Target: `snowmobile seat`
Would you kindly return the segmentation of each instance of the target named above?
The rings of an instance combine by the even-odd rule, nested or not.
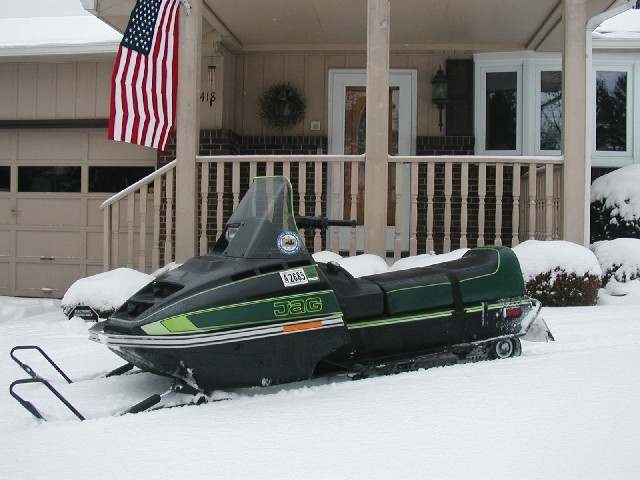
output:
[[[327,264],[323,263],[318,263],[318,267],[322,270],[333,289],[338,300],[346,322],[355,319],[360,319],[370,317],[378,317],[384,315],[385,309],[385,302],[384,295],[380,287],[375,283],[359,278],[355,278],[346,270],[334,261]]]
[[[513,297],[519,297],[526,294],[524,282],[517,258],[510,249],[502,247],[483,247],[469,250],[459,259],[430,266],[413,268],[362,277],[362,279],[377,284],[384,293],[386,301],[386,314],[393,315],[401,313],[440,308],[452,309],[457,313],[463,312],[464,305]]]

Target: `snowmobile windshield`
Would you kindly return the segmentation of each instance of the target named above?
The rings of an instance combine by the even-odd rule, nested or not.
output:
[[[215,250],[222,250],[226,256],[252,259],[277,258],[289,261],[296,260],[308,256],[297,227],[293,213],[293,199],[291,185],[286,177],[256,177],[252,185],[245,195],[227,223],[226,228],[216,244]]]

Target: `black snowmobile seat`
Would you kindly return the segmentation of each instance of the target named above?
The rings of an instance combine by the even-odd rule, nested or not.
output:
[[[355,278],[346,270],[334,261],[327,264],[319,263],[317,264],[325,275],[337,298],[344,316],[344,320],[347,322],[354,319],[359,319],[384,316],[385,311],[385,300],[383,292],[377,284],[373,282],[359,278]]]
[[[503,247],[482,247],[469,250],[459,259],[434,265],[367,276],[361,278],[379,286],[386,299],[386,313],[390,315],[439,308],[451,308],[459,312],[465,304],[522,296],[526,294],[524,282],[517,258],[510,249]]]

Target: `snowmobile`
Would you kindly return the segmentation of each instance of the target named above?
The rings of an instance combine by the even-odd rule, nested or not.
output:
[[[429,365],[520,355],[520,336],[525,336],[538,317],[540,304],[527,296],[516,255],[506,247],[482,247],[469,250],[460,259],[436,265],[355,278],[337,262],[317,263],[306,249],[299,228],[327,228],[331,226],[354,226],[351,221],[330,221],[323,217],[295,217],[291,184],[286,177],[257,177],[230,218],[211,252],[192,259],[148,284],[123,304],[112,316],[90,329],[90,338],[103,344],[140,369],[175,378],[201,391],[278,384],[307,379],[319,372],[344,371],[367,375],[373,372],[389,373]],[[537,337],[551,335],[541,319],[536,323]]]
[[[294,215],[292,187],[286,177],[256,177],[209,253],[189,260],[179,267],[159,276],[132,296],[109,317],[89,329],[90,339],[102,343],[129,363],[106,376],[125,374],[133,367],[175,379],[171,391],[190,394],[200,399],[214,391],[284,384],[314,377],[346,374],[354,378],[396,373],[420,368],[516,356],[521,353],[520,338],[537,341],[554,340],[540,313],[541,303],[527,296],[517,256],[507,247],[477,247],[469,250],[459,259],[439,264],[388,272],[356,278],[337,262],[320,263],[306,250],[299,228],[354,227],[356,222]],[[11,394],[36,417],[43,418],[36,408],[13,391],[21,383],[42,383],[80,419],[84,418],[53,386],[15,356],[20,349],[37,349],[68,383],[72,382],[38,346],[17,346],[10,355],[33,378],[15,381],[10,388]],[[136,413],[157,405],[167,392],[149,397],[123,413]]]

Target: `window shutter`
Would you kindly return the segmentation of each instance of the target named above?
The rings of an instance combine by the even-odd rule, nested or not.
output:
[[[449,84],[449,102],[446,108],[446,136],[473,136],[474,132],[473,123],[473,93],[474,83],[473,74],[474,68],[472,59],[448,59],[446,62],[446,73]]]

